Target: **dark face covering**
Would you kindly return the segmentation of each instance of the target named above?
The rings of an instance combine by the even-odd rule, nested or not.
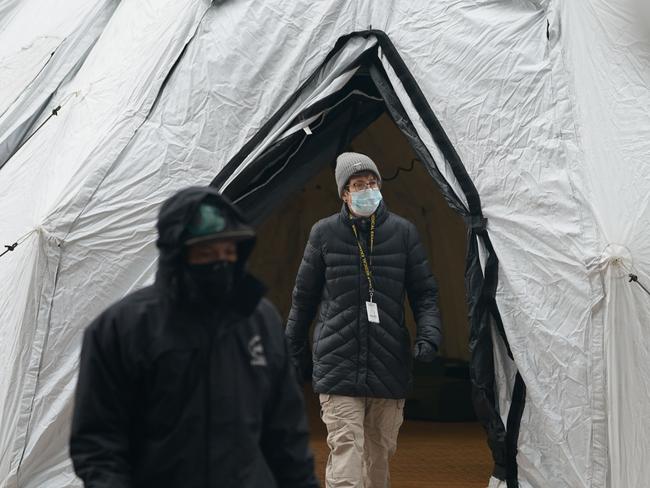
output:
[[[235,284],[235,263],[227,261],[216,261],[211,263],[201,264],[186,264],[183,271],[183,293],[190,304],[206,307],[219,307],[229,300]]]

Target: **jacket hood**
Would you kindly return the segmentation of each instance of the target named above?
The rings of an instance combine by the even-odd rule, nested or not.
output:
[[[178,192],[163,203],[160,210],[157,224],[158,238],[156,243],[159,250],[159,261],[156,279],[156,285],[167,292],[173,297],[178,296],[178,279],[185,263],[187,231],[188,225],[194,216],[200,204],[207,202],[215,204],[227,213],[233,229],[246,232],[252,236],[238,239],[238,249],[237,274],[243,276],[246,264],[255,244],[254,233],[244,217],[231,201],[211,187],[190,187]]]

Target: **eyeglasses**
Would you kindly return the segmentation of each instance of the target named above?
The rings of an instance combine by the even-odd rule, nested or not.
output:
[[[371,181],[363,182],[358,181],[353,183],[352,183],[346,187],[348,190],[352,189],[355,191],[362,191],[366,189],[377,189],[378,187],[378,181],[374,180],[369,180]]]

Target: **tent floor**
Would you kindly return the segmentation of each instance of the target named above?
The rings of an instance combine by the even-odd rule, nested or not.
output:
[[[391,479],[393,488],[486,488],[491,474],[492,464],[484,433],[479,423],[437,423],[422,421],[406,421],[400,431],[397,452],[391,463]],[[311,430],[311,444],[316,460],[316,472],[324,488],[325,467],[328,451],[326,440],[326,430],[319,417],[318,399],[308,387],[305,391]]]

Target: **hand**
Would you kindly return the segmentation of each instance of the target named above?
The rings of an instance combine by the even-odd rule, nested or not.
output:
[[[300,386],[311,380],[312,372],[312,365],[310,360],[308,363],[297,361],[292,357],[292,365],[294,370],[294,374],[297,381]]]
[[[422,362],[432,362],[435,358],[437,354],[437,348],[433,345],[429,343],[424,341],[420,341],[415,344],[413,353],[415,360]]]
[[[295,361],[292,357],[292,364],[295,378],[300,386],[301,385],[305,382],[304,376],[305,376],[304,372],[304,368],[300,365],[298,361]]]

